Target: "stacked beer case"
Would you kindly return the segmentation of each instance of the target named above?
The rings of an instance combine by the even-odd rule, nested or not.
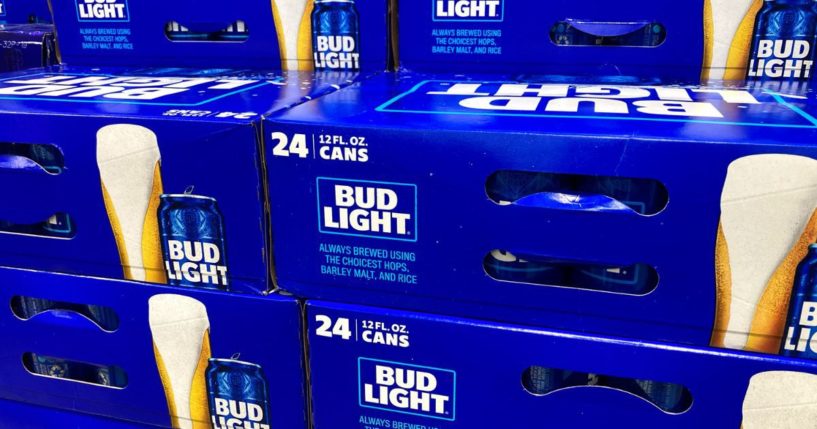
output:
[[[696,0],[673,5],[647,0],[608,1],[448,0],[393,2],[390,17],[386,0],[244,0],[237,2],[52,0],[63,65],[0,75],[0,238],[0,343],[0,426],[96,425],[105,427],[386,429],[514,427],[808,428],[817,416],[815,260],[817,256],[817,100],[811,88],[817,39],[817,0]],[[389,49],[398,71],[382,72]]]
[[[400,70],[365,79],[264,120],[277,286],[305,299],[312,419],[315,429],[335,428],[644,427],[790,428],[811,426],[817,413],[817,362],[813,361],[814,286],[817,132],[817,101],[812,90],[817,2],[804,0],[655,2],[446,0],[398,3],[393,31]]]
[[[0,302],[0,338],[4,352],[0,358],[0,427],[50,427],[56,421],[73,426],[211,428],[304,428],[308,427],[301,304],[296,298],[273,291],[270,279],[271,246],[261,119],[352,83],[363,68],[386,67],[386,2],[371,1],[359,7],[359,25],[337,37],[311,30],[312,23],[320,24],[326,11],[311,1],[272,2],[251,0],[222,4],[194,2],[55,0],[52,4],[63,65],[0,74],[0,178],[4,204],[0,204]],[[371,34],[372,41],[355,47],[359,34]]]

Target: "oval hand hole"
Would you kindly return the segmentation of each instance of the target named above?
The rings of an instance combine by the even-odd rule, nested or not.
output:
[[[665,26],[659,22],[649,21],[623,22],[607,22],[567,19],[556,23],[550,28],[550,41],[559,46],[590,46],[613,47],[635,47],[654,48],[663,44],[667,37],[667,31]]]
[[[244,20],[238,20],[230,24],[225,25],[197,24],[184,25],[177,21],[172,21],[165,24],[165,35],[171,42],[245,42],[249,37],[249,31]]]
[[[679,384],[657,381],[636,379],[580,372],[539,366],[531,366],[522,372],[522,384],[525,390],[532,395],[543,396],[569,388],[582,387],[611,388],[634,395],[650,403],[664,412],[670,414],[682,414],[691,408],[693,400],[691,393],[687,388]]]
[[[120,321],[117,314],[112,308],[103,306],[88,304],[81,304],[69,302],[47,300],[47,299],[24,296],[14,296],[11,300],[11,308],[13,313],[19,318],[23,320],[28,320],[40,314],[48,312],[69,312],[77,314],[91,321],[103,330],[107,332],[115,332],[119,327]]]
[[[45,220],[26,224],[0,220],[0,233],[4,233],[20,235],[25,235],[37,237],[60,239],[70,239],[76,236],[76,226],[72,218],[68,213],[56,213]]]
[[[656,180],[620,177],[575,175],[511,170],[500,170],[489,176],[486,182],[486,193],[493,203],[505,206],[512,205],[550,209],[574,210],[589,212],[615,212],[645,216],[655,215],[663,210],[668,203],[668,193],[664,185]]]
[[[27,352],[22,355],[23,365],[28,372],[34,375],[77,382],[121,389],[127,386],[128,381],[126,372],[121,367],[109,365],[101,365],[70,360]]]
[[[522,255],[505,250],[495,249],[488,253],[483,261],[483,268],[490,277],[498,281],[562,287],[640,296],[646,295],[655,290],[658,284],[658,274],[654,267],[644,264],[620,265],[607,265],[561,260],[532,255]]]
[[[54,145],[48,144],[32,144],[5,142],[0,142],[0,169],[8,169],[21,170],[38,169],[53,175],[60,175],[65,169],[65,163],[64,156],[60,148]]]

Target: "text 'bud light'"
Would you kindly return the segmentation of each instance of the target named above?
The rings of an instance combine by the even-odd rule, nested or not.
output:
[[[313,36],[313,44],[314,66],[316,70],[360,70],[360,51],[359,18],[354,0],[315,0],[314,7],[311,17]]]
[[[340,179],[318,178],[319,228],[321,232],[348,235],[355,235],[376,238],[384,238],[408,241],[416,241],[416,186],[407,184],[355,181]]]
[[[269,401],[266,381],[261,367],[255,364],[232,359],[219,359],[211,358],[208,362],[208,367],[206,371],[206,378],[212,427],[214,429],[270,429]]]
[[[187,286],[227,290],[229,285],[228,281],[226,259],[226,249],[222,216],[214,199],[202,196],[187,194],[166,195],[161,196],[158,216],[165,267],[169,284],[177,286]]]
[[[766,0],[756,19],[751,54],[748,66],[747,79],[789,80],[807,80],[812,78],[817,44],[817,0]]]
[[[128,21],[128,9],[127,0],[77,0],[77,13],[80,21]]]
[[[454,420],[454,398],[456,374],[452,371],[399,363],[359,358],[360,406],[375,408],[402,413],[406,413],[447,420]]]
[[[454,21],[461,20],[488,21],[501,20],[503,12],[503,0],[436,0],[434,3],[434,19],[440,21],[445,20]]]
[[[786,327],[783,332],[784,337],[780,349],[780,354],[785,356],[817,359],[817,244],[812,244],[809,248],[807,254],[797,267],[789,307]]]

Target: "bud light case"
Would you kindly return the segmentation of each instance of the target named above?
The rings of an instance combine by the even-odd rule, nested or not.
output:
[[[7,306],[0,316],[0,338],[6,346],[0,364],[3,369],[3,381],[0,385],[0,399],[107,418],[152,427],[205,428],[307,429],[307,420],[300,303],[296,299],[273,293],[266,296],[222,294],[200,289],[140,284],[126,281],[6,268],[1,268],[0,275],[4,287],[0,298],[5,302],[48,303],[15,308]],[[116,316],[113,328],[104,326],[81,311],[81,307],[102,309]],[[12,415],[0,414],[0,425],[7,426],[14,422]]]
[[[240,67],[287,70],[382,71],[387,67],[388,0],[253,0],[230,3],[186,0],[167,2],[152,0],[67,0],[54,3],[55,23],[59,25],[62,62],[70,65],[95,66],[100,64],[135,67],[148,66],[175,67]]]
[[[478,0],[434,0],[419,2],[401,2],[397,8],[400,31],[395,31],[392,36],[399,39],[399,65],[401,69],[418,72],[461,72],[465,64],[469,72],[533,73],[548,75],[587,75],[655,77],[667,80],[696,81],[700,79],[727,80],[742,80],[747,77],[767,81],[807,81],[812,79],[817,33],[817,2],[810,0],[696,0],[667,4],[647,0],[571,2],[567,0],[549,1],[546,8],[539,1]]]
[[[817,244],[812,244],[809,248],[806,257],[800,262],[795,273],[792,295],[789,307],[787,321],[784,333],[785,337],[781,345],[780,353],[786,356],[817,359],[817,333],[814,329],[817,325],[817,297],[814,290],[817,286],[817,276],[814,269],[817,264]]]
[[[805,257],[808,245],[817,242],[817,192],[817,118],[817,106],[813,92],[769,90],[764,82],[702,86],[625,85],[594,80],[590,83],[520,79],[513,76],[401,74],[374,76],[265,120],[265,133],[277,286],[300,296],[608,335],[779,354],[797,266]],[[800,296],[809,296],[809,285],[797,286]]]
[[[643,428],[689,428],[694,427],[755,428],[808,427],[813,420],[814,392],[817,382],[817,362],[636,341],[531,328],[526,326],[309,300],[306,313],[312,394],[312,419],[315,429],[346,429],[424,427],[446,429],[488,427],[541,428],[546,419],[546,427],[585,428],[612,427]]]
[[[269,290],[269,246],[264,167],[259,131],[261,117],[346,85],[345,80],[302,72],[258,72],[204,69],[154,69],[88,68],[66,67],[0,75],[0,121],[3,125],[0,147],[0,180],[16,185],[3,187],[4,199],[17,202],[0,207],[0,255],[1,265],[174,285],[179,287],[255,293]]]

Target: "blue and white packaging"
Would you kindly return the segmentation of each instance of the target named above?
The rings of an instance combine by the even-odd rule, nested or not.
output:
[[[555,75],[597,75],[653,77],[693,82],[699,79],[798,81],[813,81],[817,55],[817,7],[810,0],[695,0],[669,4],[644,0],[603,1],[597,0],[579,2],[567,0],[548,1],[546,6],[535,0],[429,0],[416,2],[400,1],[397,11],[401,32],[392,35],[399,40],[399,59],[401,69],[417,72],[477,73],[482,72],[525,73]]]
[[[326,2],[318,0],[245,0],[229,2],[200,2],[185,0],[171,2],[120,0],[53,0],[55,22],[58,26],[61,57],[64,64],[87,66],[109,65],[137,67],[146,65],[169,67],[215,67],[298,70],[383,71],[387,63],[387,0],[358,0],[354,2]],[[329,3],[330,13],[346,13],[347,27],[326,26],[326,22],[337,24],[340,18],[321,17],[322,8],[314,6]],[[341,5],[353,9],[345,12],[335,10]],[[148,65],[139,55],[149,58]],[[313,32],[313,23],[320,24]],[[334,61],[345,58],[350,61]]]
[[[804,307],[801,327],[787,325],[813,297],[806,295],[787,318],[790,300],[808,293],[796,286],[796,269],[817,237],[813,172],[817,155],[814,93],[785,86],[672,86],[528,81],[514,77],[404,74],[375,76],[266,120],[265,127],[277,286],[302,297],[407,309],[629,338],[731,348],[777,354],[785,346],[805,352],[811,333],[808,307]]]
[[[5,347],[1,359],[0,398],[156,427],[201,428],[251,427],[264,428],[306,428],[305,381],[301,335],[301,306],[295,299],[274,294],[263,297],[243,296],[95,278],[2,268],[2,301],[6,304],[0,318],[0,337]],[[212,368],[223,361],[256,370],[252,373],[237,371],[228,373],[225,379],[212,377]],[[253,387],[229,398],[222,397],[225,381],[235,391],[239,391],[251,382]],[[14,422],[13,417],[3,415],[3,424]]]
[[[399,67],[407,71],[460,73],[466,70],[472,73],[485,72],[552,74],[559,75],[618,75],[643,76],[646,69],[658,73],[660,77],[695,78],[700,74],[704,41],[703,20],[703,0],[677,7],[669,7],[660,3],[638,0],[614,3],[605,1],[573,2],[564,0],[550,1],[546,7],[535,1],[481,0],[430,0],[419,2],[401,1],[397,8],[400,32],[392,35],[399,38]],[[595,38],[620,41],[622,46],[598,46]],[[588,39],[587,46],[574,46],[580,43],[579,38]]]
[[[262,116],[336,88],[310,75],[215,70],[78,68],[64,67],[0,75],[0,120],[1,182],[15,185],[2,187],[4,204],[0,210],[0,261],[6,266],[224,290],[262,292],[269,288],[267,211],[260,123]],[[164,210],[180,198],[188,201],[183,211]],[[209,201],[207,209],[193,209],[196,202]]]
[[[486,427],[537,428],[546,427],[594,428],[600,427],[665,428],[713,427],[722,428],[779,428],[808,426],[814,417],[817,362],[622,340],[618,338],[577,335],[522,326],[318,301],[307,302],[307,322],[312,393],[312,417],[315,429],[390,428],[426,427],[439,429]]]
[[[307,27],[274,26],[273,15],[288,16],[282,23],[292,25],[294,2],[278,5],[251,0],[231,4],[227,11],[189,2],[129,4],[128,0],[70,0],[53,4],[64,67],[0,75],[0,124],[4,124],[0,155],[4,160],[1,175],[18,186],[4,188],[13,204],[0,208],[0,263],[10,266],[193,287],[260,292],[269,290],[269,243],[263,151],[260,131],[261,117],[335,90],[357,78],[358,71],[266,72],[283,68],[276,38],[310,33]],[[385,27],[385,6],[372,4],[361,13],[361,27],[377,33],[375,14]],[[377,71],[385,67],[385,49],[365,62]],[[370,41],[373,50],[386,36]],[[312,0],[301,2],[302,9],[312,5]]]

